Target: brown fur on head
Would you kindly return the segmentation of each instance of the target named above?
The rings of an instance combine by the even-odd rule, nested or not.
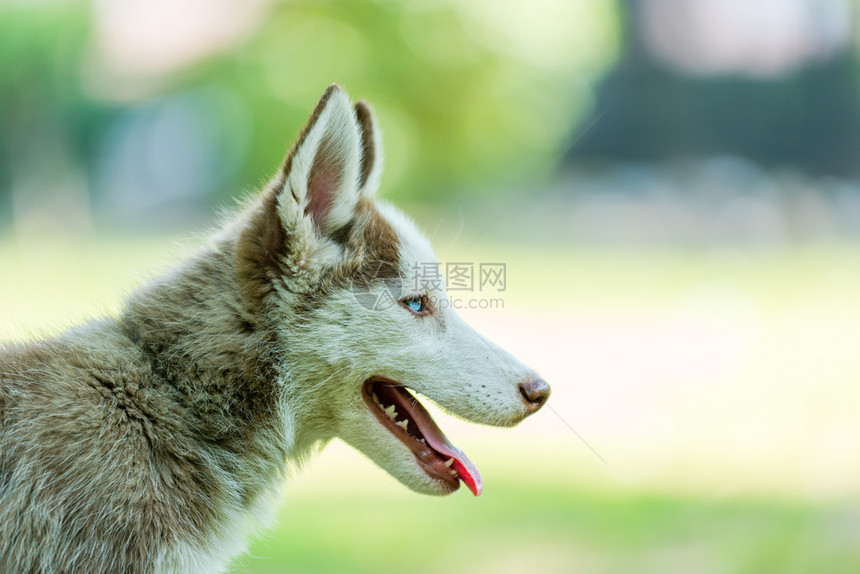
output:
[[[240,235],[236,248],[236,266],[247,302],[253,310],[259,310],[277,283],[299,271],[305,260],[290,253],[291,242],[286,227],[293,228],[294,222],[286,222],[278,209],[287,193],[296,204],[301,204],[305,215],[313,218],[319,234],[349,249],[355,258],[345,263],[354,267],[354,274],[342,273],[338,275],[351,277],[395,277],[399,275],[399,243],[396,234],[379,214],[370,198],[375,192],[381,170],[381,147],[378,141],[378,132],[371,107],[364,101],[357,102],[354,108],[356,137],[360,138],[360,170],[355,185],[358,192],[354,217],[326,227],[325,218],[331,206],[332,194],[323,193],[325,187],[344,183],[351,174],[330,172],[345,169],[324,152],[315,158],[309,171],[309,196],[298,197],[288,181],[296,157],[309,136],[313,132],[332,97],[345,97],[339,86],[332,84],[326,90],[288,154],[277,176],[270,182],[258,203],[252,208],[248,224]]]

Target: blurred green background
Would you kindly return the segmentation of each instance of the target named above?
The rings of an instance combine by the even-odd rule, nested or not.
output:
[[[235,565],[234,572],[375,572],[382,568],[413,572],[754,573],[856,572],[860,557],[860,263],[860,102],[855,0],[786,0],[779,2],[651,0],[416,1],[46,0],[35,2],[0,0],[0,334],[5,340],[50,334],[91,316],[119,311],[126,293],[182,255],[235,199],[255,190],[272,174],[325,87],[334,80],[374,105],[385,137],[386,166],[381,193],[417,218],[446,262],[505,262],[508,282],[499,307],[462,312],[473,325],[542,373],[554,387],[550,406],[515,429],[479,428],[439,413],[440,424],[484,472],[485,493],[475,500],[465,491],[441,500],[414,495],[343,444],[334,443],[285,485],[280,520]]]

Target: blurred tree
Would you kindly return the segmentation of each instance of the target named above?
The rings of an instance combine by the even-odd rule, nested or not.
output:
[[[109,120],[110,111],[90,101],[82,89],[79,75],[89,28],[86,10],[76,5],[60,5],[44,11],[35,11],[21,3],[0,7],[0,208],[0,224],[10,221],[12,212],[10,192],[17,182],[28,177],[27,172],[50,175],[58,166],[57,149],[70,154],[72,161],[85,165],[96,149],[95,138],[100,126]]]
[[[366,98],[376,107],[385,136],[388,166],[383,184],[389,194],[404,198],[444,200],[464,189],[491,189],[494,185],[528,177],[553,161],[591,99],[590,83],[613,63],[618,52],[619,28],[615,3],[580,0],[491,1],[307,0],[256,0],[246,5],[214,4],[203,19],[198,0],[176,0],[172,3],[133,0],[120,4],[75,0],[44,5],[0,4],[0,201],[8,215],[9,197],[22,175],[50,168],[51,158],[84,174],[92,201],[111,210],[111,195],[137,177],[127,193],[142,195],[161,179],[140,177],[147,170],[195,170],[205,172],[219,166],[219,177],[179,175],[195,192],[176,191],[182,198],[207,197],[219,202],[258,185],[273,172],[322,91],[333,81],[341,83],[354,98]],[[241,31],[218,35],[219,23],[242,17]],[[194,143],[212,148],[198,157],[173,154]],[[169,65],[159,61],[173,49],[186,51]],[[177,37],[201,46],[177,45]],[[212,34],[201,34],[200,26],[212,26]],[[130,61],[122,61],[135,47],[138,51]],[[144,172],[126,169],[129,160]],[[52,184],[39,180],[29,187]],[[166,12],[185,5],[184,12]]]
[[[797,18],[768,18],[768,9],[780,15],[792,7],[777,3],[755,11],[742,0],[689,4],[675,0],[628,0],[627,45],[623,58],[600,86],[595,111],[604,114],[598,124],[580,139],[567,156],[571,161],[591,157],[613,160],[653,161],[680,157],[731,154],[743,156],[765,166],[788,165],[814,173],[854,177],[860,175],[860,102],[856,56],[851,38],[851,28],[840,25],[843,15],[820,12],[817,2],[797,0],[788,3],[798,8]],[[826,3],[850,10],[850,4],[836,0]],[[707,4],[711,18],[701,18]]]
[[[342,84],[352,96],[368,99],[378,110],[386,142],[388,169],[383,185],[403,197],[441,200],[464,188],[482,188],[528,174],[552,161],[590,99],[588,82],[613,63],[617,50],[616,16],[611,4],[590,11],[580,6],[582,20],[568,23],[558,31],[533,29],[531,42],[542,43],[592,25],[592,45],[586,50],[558,54],[553,61],[537,63],[517,53],[505,53],[506,29],[495,29],[461,3],[442,1],[425,2],[328,0],[312,2],[284,2],[276,5],[258,33],[243,47],[206,64],[197,82],[216,82],[238,92],[252,113],[254,128],[253,148],[243,173],[244,182],[270,172],[324,87],[334,80]],[[554,15],[547,11],[543,19],[552,20]]]

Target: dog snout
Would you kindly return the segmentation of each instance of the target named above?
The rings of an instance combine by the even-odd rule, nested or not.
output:
[[[536,378],[520,384],[520,391],[526,402],[528,414],[531,414],[539,410],[547,400],[551,393],[551,389],[548,383],[544,380],[540,378]]]

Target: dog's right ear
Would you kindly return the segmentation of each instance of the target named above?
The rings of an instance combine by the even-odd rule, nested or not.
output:
[[[362,195],[373,195],[378,189],[381,176],[383,161],[383,151],[380,133],[373,110],[365,100],[360,100],[355,105],[355,113],[360,129],[362,141],[362,148],[360,182],[359,186]]]
[[[356,115],[345,92],[334,83],[326,90],[288,155],[280,171],[263,194],[242,231],[237,245],[236,262],[241,281],[255,293],[271,291],[273,281],[289,276],[310,281],[324,267],[331,265],[340,257],[342,247],[337,240],[338,233],[353,220],[361,191],[369,174],[367,162],[363,162],[364,133],[356,121]]]

